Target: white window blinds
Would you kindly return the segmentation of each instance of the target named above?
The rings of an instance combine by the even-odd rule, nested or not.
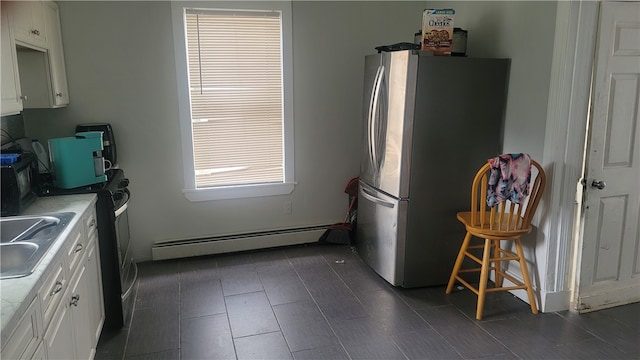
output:
[[[281,13],[276,11],[186,10],[186,30],[194,161],[196,188],[237,185],[275,183],[284,181],[283,134],[283,95]]]

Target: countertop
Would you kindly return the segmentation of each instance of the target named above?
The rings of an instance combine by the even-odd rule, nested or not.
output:
[[[97,199],[96,194],[71,195],[44,197],[39,198],[20,215],[37,215],[62,212],[72,212],[76,214],[65,229],[60,235],[31,275],[19,278],[0,280],[0,343],[4,344],[31,302],[36,296],[41,283],[44,279],[43,275],[53,261],[64,255],[64,251],[60,251],[63,247],[64,241],[83,215],[91,206],[95,206]]]

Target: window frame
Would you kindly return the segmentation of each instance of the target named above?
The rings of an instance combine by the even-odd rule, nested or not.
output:
[[[223,2],[207,2],[191,1],[181,2],[171,1],[171,7],[175,56],[179,119],[180,127],[184,183],[182,191],[187,199],[194,202],[228,199],[234,199],[291,194],[296,184],[294,177],[293,104],[292,21],[291,1],[263,1],[251,2],[245,1]],[[186,39],[186,24],[185,19],[186,9],[219,10],[269,10],[280,11],[282,15],[282,64],[283,86],[283,111],[284,181],[280,183],[271,183],[221,186],[206,188],[196,188],[190,102]]]

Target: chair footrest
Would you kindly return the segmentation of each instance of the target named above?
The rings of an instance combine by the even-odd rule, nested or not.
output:
[[[488,288],[487,287],[486,292],[490,292],[507,291],[521,289],[526,289],[526,286],[522,285],[523,286],[518,286],[502,287]]]
[[[482,264],[482,260],[473,254],[469,253],[471,252],[466,251],[465,254],[468,257],[477,263],[481,265]]]
[[[479,290],[463,279],[461,277],[457,276],[456,275],[456,280],[457,280],[462,284],[473,292],[477,295],[479,295]]]
[[[507,291],[521,289],[526,289],[526,287],[523,283],[522,285],[509,286],[493,287],[487,287],[485,291],[490,292]],[[456,280],[457,280],[467,288],[469,289],[477,295],[479,295],[479,289],[474,286],[470,284],[470,283],[458,276],[456,276]]]
[[[505,273],[506,272],[499,271],[498,274],[499,275],[507,279],[512,283],[521,288],[526,288],[525,284],[521,281],[515,278],[509,274]]]
[[[506,256],[502,257],[494,257],[489,259],[490,262],[501,261],[519,261],[519,257],[517,256]]]

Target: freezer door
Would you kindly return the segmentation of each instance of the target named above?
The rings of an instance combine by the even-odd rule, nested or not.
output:
[[[361,167],[360,177],[368,184],[395,197],[402,198],[408,197],[409,185],[409,155],[411,147],[411,136],[415,106],[415,96],[418,56],[409,51],[398,51],[367,56],[365,60],[365,78],[363,106],[362,138]]]
[[[405,249],[407,206],[408,201],[392,198],[372,188],[361,181],[359,189],[357,232],[356,248],[358,253],[363,260],[367,264],[382,277],[391,284],[395,286],[401,286],[404,278],[405,258]]]

